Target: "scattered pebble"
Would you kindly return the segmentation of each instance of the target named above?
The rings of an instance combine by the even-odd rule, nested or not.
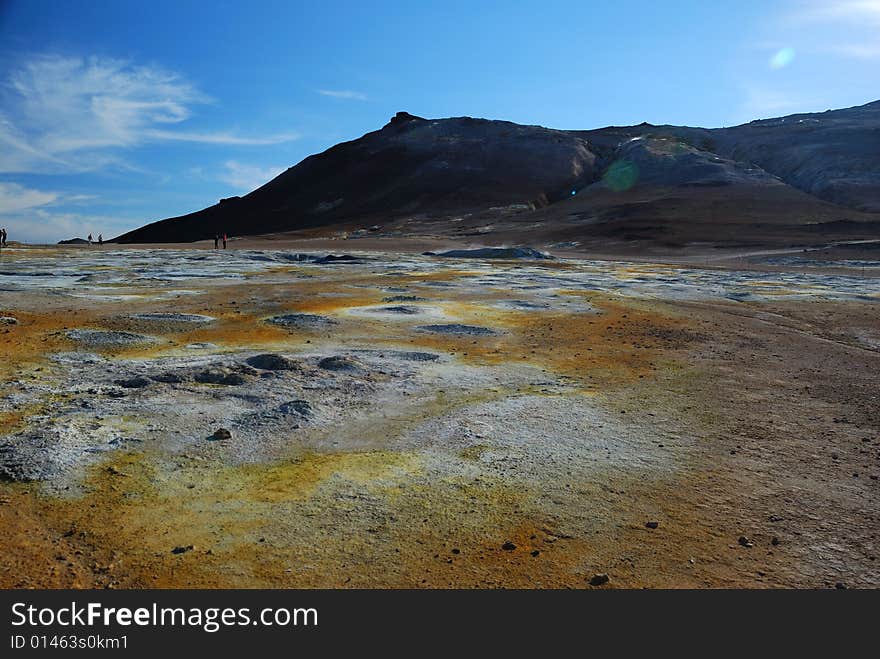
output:
[[[609,583],[610,579],[609,575],[605,573],[596,573],[590,578],[589,584],[593,586],[599,586]]]

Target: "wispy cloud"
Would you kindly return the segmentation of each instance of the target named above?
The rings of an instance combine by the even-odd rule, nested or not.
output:
[[[251,191],[263,185],[287,169],[286,167],[269,167],[243,163],[230,159],[223,164],[224,170],[218,177],[221,181],[243,191]]]
[[[880,28],[880,0],[838,0],[832,3],[825,0],[813,0],[809,2],[800,4],[789,13],[790,20],[808,22],[835,21],[846,22],[857,25],[872,25]]]
[[[341,99],[364,101],[368,100],[367,95],[361,92],[350,90],[337,90],[319,89],[316,93],[326,96]]]
[[[295,139],[296,135],[240,136],[226,132],[203,133],[176,129],[177,125],[191,118],[194,106],[211,102],[210,98],[178,74],[155,66],[140,66],[124,60],[94,57],[85,58],[54,55],[36,55],[24,60],[12,71],[0,89],[0,164],[0,172],[65,173],[91,171],[123,163],[117,151],[156,141],[178,141],[233,145],[267,145]]]
[[[243,137],[225,133],[191,133],[175,131],[152,130],[145,133],[148,138],[158,140],[167,140],[211,144],[219,144],[239,146],[249,146],[272,145],[291,141],[299,138],[299,133],[285,133],[261,137]]]
[[[880,45],[878,45],[878,28],[880,28],[880,0],[839,0],[835,2],[824,0],[811,0],[792,5],[789,10],[783,13],[781,20],[783,26],[793,30],[800,35],[802,43],[801,49],[861,59],[880,59]]]
[[[0,216],[11,213],[47,205],[57,200],[59,196],[56,192],[49,192],[32,189],[13,183],[8,183],[0,182]]]

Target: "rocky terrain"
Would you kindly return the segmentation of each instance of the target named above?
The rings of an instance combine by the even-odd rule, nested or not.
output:
[[[686,249],[696,244],[711,244],[720,248],[814,246],[831,242],[880,239],[880,104],[880,100],[860,107],[756,121],[737,127],[710,129],[645,124],[589,130],[560,130],[466,117],[427,120],[401,111],[383,128],[309,157],[246,196],[229,198],[200,211],[147,225],[117,238],[119,243],[161,243],[206,240],[218,232],[237,236],[288,232],[303,236],[440,236],[480,240],[486,245],[527,244],[542,248],[565,243],[584,250],[624,246]]]
[[[122,249],[108,247],[10,248],[0,270],[0,337],[7,355],[0,365],[0,585],[6,587],[454,587],[600,588],[631,587],[878,587],[880,440],[876,376],[880,353],[877,313],[880,261],[865,258],[833,259],[823,252],[756,255],[702,265],[566,258],[536,250],[314,253],[277,249]]]

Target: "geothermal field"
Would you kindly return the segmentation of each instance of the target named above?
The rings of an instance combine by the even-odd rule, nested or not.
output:
[[[377,250],[360,252],[351,240],[340,257],[281,249],[17,248],[0,255],[0,480],[0,587],[497,587],[540,588],[679,587],[880,587],[880,406],[876,376],[880,360],[880,262],[797,253],[675,264],[597,260],[489,250],[452,258]]]

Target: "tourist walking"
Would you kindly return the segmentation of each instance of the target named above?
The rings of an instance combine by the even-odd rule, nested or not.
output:
[[[214,239],[214,248],[215,250],[219,248],[219,235],[217,234],[215,234]]]
[[[93,237],[91,233],[90,233],[87,238],[88,244],[91,246],[93,243]]]
[[[99,234],[98,237],[98,242],[99,246],[103,245],[103,239],[102,234]]]
[[[224,250],[227,249],[227,234],[224,233],[222,239],[223,244],[223,248]]]
[[[5,228],[1,228],[3,229],[0,229],[0,246],[1,244],[3,248],[7,246],[7,231]]]

